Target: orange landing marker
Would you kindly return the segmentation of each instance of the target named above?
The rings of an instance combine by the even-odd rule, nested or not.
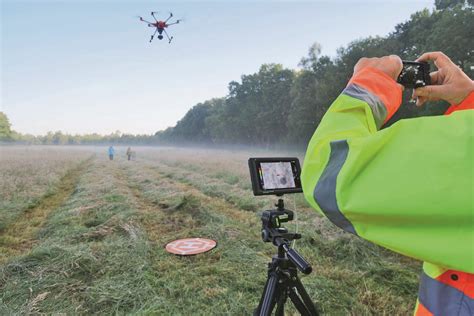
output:
[[[181,239],[173,241],[167,244],[165,248],[167,252],[182,256],[193,255],[206,252],[216,247],[217,243],[213,240],[200,238],[189,238],[187,239]]]

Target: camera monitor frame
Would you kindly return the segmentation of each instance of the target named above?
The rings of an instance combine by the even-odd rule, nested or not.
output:
[[[248,162],[251,178],[253,192],[255,196],[264,195],[275,195],[280,196],[284,194],[297,193],[303,192],[300,179],[301,169],[298,158],[294,157],[271,157],[267,158],[249,158]]]

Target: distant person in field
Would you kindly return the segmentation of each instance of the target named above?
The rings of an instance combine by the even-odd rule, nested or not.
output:
[[[108,150],[109,158],[109,160],[113,160],[114,159],[115,151],[114,147],[112,146],[110,146]]]
[[[402,69],[402,60],[394,55],[378,58],[361,58],[355,66],[352,79],[328,110],[314,133],[307,149],[302,172],[303,191],[308,202],[337,226],[350,233],[407,256],[424,261],[415,315],[474,315],[474,82],[442,52],[424,53],[417,61],[433,61],[438,69],[431,73],[431,85],[415,89],[413,96],[417,98],[417,105],[421,107],[426,101],[441,100],[449,102],[451,106],[444,115],[401,120],[386,129],[380,129],[395,113],[401,105],[403,88],[396,81]]]
[[[130,146],[127,150],[126,153],[128,160],[129,161],[131,160],[132,154],[133,153]]]

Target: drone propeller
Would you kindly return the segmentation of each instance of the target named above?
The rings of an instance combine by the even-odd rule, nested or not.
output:
[[[149,27],[150,27],[154,26],[152,22],[145,20],[143,17],[139,16],[134,16],[138,18],[139,18],[140,21],[147,23]]]
[[[177,20],[171,23],[166,24],[169,26],[173,25],[178,24],[183,21],[185,20],[183,19],[177,19]]]

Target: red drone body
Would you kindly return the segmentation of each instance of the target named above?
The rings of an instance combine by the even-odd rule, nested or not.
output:
[[[164,21],[156,19],[155,14],[158,12],[151,12],[152,17],[154,18],[155,22],[150,22],[145,20],[141,17],[139,17],[141,22],[142,21],[148,23],[148,27],[156,27],[155,32],[151,36],[150,43],[153,39],[155,34],[158,33],[158,39],[160,40],[164,39],[162,34],[164,33],[168,39],[168,40],[170,44],[174,36],[169,36],[165,29],[172,25],[177,24],[179,24],[181,20],[179,19],[174,22],[170,23],[166,23],[173,17],[173,15],[170,11],[170,16]]]
[[[164,29],[165,28],[169,26],[165,23],[167,22],[161,21],[157,21],[159,22],[155,23],[155,26],[158,28]]]

